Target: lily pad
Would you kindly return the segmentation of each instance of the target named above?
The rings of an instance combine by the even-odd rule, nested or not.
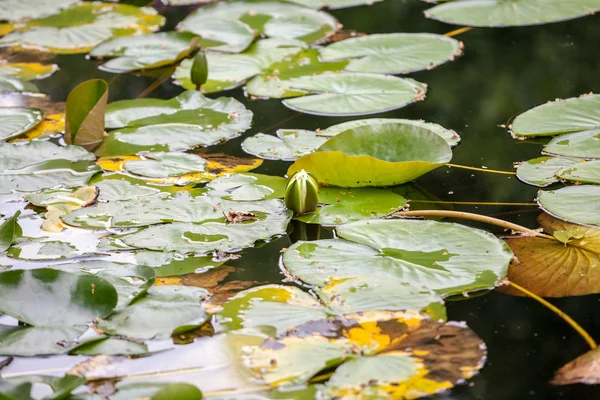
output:
[[[274,198],[283,198],[284,196],[287,180],[282,177],[248,173],[250,174],[237,174],[227,175],[214,179],[205,186],[209,191],[209,195],[222,198],[226,200],[243,201],[253,201]]]
[[[520,285],[541,297],[559,297],[574,296],[600,293],[600,272],[595,266],[600,265],[600,229],[575,224],[563,221],[544,213],[538,217],[538,221],[546,233],[554,236],[557,240],[528,236],[505,239],[507,243],[516,255],[508,270],[508,279]],[[501,291],[516,295],[524,295],[520,291],[504,286]]]
[[[17,107],[0,107],[0,142],[19,135],[34,127],[42,121],[43,113],[41,110],[35,108]]]
[[[267,240],[275,236],[284,234],[291,217],[291,212],[286,210],[281,200],[265,200],[257,203],[242,202],[234,208],[230,209],[229,213],[242,211],[256,215],[257,219],[240,223],[212,222],[207,222],[199,224],[187,223],[175,223],[144,228],[134,233],[113,236],[124,244],[133,248],[180,253],[180,254],[193,253],[201,255],[214,251],[235,252],[252,245],[259,240]],[[227,220],[223,216],[221,220]]]
[[[67,8],[78,2],[78,0],[5,0],[0,3],[0,20],[7,21],[17,22],[25,19],[38,18],[54,14],[65,8]]]
[[[183,257],[177,254],[151,251],[140,251],[135,253],[134,258],[134,262],[139,265],[147,266],[152,268],[157,278],[164,277],[170,277],[194,273],[218,267],[225,263],[229,259],[217,259],[212,256],[188,257]]]
[[[427,85],[408,78],[400,78],[392,76],[358,73],[343,73],[339,74],[325,74],[296,78],[289,80],[289,86],[293,89],[306,92],[307,96],[284,100],[282,104],[291,109],[309,114],[328,116],[356,116],[373,114],[401,108],[415,102],[424,100],[427,89]]]
[[[190,33],[180,32],[162,32],[158,33],[136,36],[117,37],[103,42],[92,49],[89,54],[93,58],[113,58],[103,64],[102,68],[111,72],[128,72],[140,70],[157,68],[175,64],[191,55],[196,48],[191,42],[196,36]]]
[[[566,364],[557,371],[551,383],[554,385],[568,385],[577,383],[581,383],[589,385],[600,384],[600,373],[597,366],[600,355],[600,348],[596,347]]]
[[[21,145],[0,143],[0,193],[10,193],[14,191],[27,192],[32,192],[48,188],[63,188],[84,186],[92,176],[100,169],[89,161],[94,161],[94,155],[77,146],[68,146],[62,147],[46,141],[36,141]]]
[[[505,244],[486,232],[456,224],[427,221],[397,220],[366,220],[337,226],[336,231],[341,240],[324,239],[310,242],[300,241],[289,247],[283,256],[283,263],[291,275],[301,277],[306,283],[324,287],[341,279],[367,276],[393,277],[416,286],[429,288],[443,295],[457,294],[494,287],[506,274],[512,254]]]
[[[462,54],[462,45],[458,40],[442,35],[423,33],[392,33],[390,34],[377,34],[351,38],[335,43],[320,49],[320,57],[322,61],[350,60],[349,64],[343,69],[346,71],[372,73],[395,74],[404,74],[432,68],[449,61]]]
[[[208,79],[201,89],[202,93],[212,93],[236,88],[242,85],[250,78],[261,73],[271,65],[280,62],[286,57],[297,53],[307,46],[304,42],[295,40],[276,38],[268,38],[262,40],[258,40],[242,53],[238,54],[230,54],[215,52],[207,52],[206,56],[208,64]],[[172,77],[186,89],[195,89],[196,85],[192,83],[190,76],[191,72],[192,60],[184,60],[177,68]]]
[[[201,304],[202,300],[208,295],[207,291],[200,288],[180,286],[154,286],[149,289],[146,294],[127,307],[113,314],[107,319],[98,322],[99,328],[110,334],[126,336],[141,339],[167,339],[173,334],[191,330],[207,321],[210,317]]]
[[[114,287],[103,279],[86,273],[75,273],[46,268],[31,270],[11,270],[0,273],[0,311],[30,325],[45,327],[56,327],[85,324],[99,317],[104,317],[111,313],[117,303],[117,293]]]
[[[215,50],[238,53],[246,49],[253,41],[258,33],[272,38],[293,39],[302,41],[308,44],[312,44],[323,39],[329,34],[337,30],[337,20],[326,13],[290,4],[271,2],[257,2],[222,2],[201,8],[189,15],[177,26],[178,30],[191,32],[204,38],[225,43],[221,46],[214,47]]]
[[[390,191],[376,188],[363,188],[345,189],[325,187],[320,189],[319,194],[319,203],[323,204],[314,212],[294,217],[294,219],[307,223],[318,224],[328,226],[337,225],[364,219],[380,218],[390,214],[403,208],[406,203],[406,199],[399,195]]]
[[[58,113],[54,114],[45,115],[41,122],[31,129],[21,135],[14,138],[8,141],[10,143],[30,141],[37,139],[42,139],[57,138],[63,135],[65,128],[65,113]]]
[[[563,21],[586,16],[600,10],[600,6],[595,0],[572,0],[568,4],[560,0],[488,0],[484,1],[472,0],[442,3],[426,11],[424,16],[451,24],[484,27],[528,26]]]
[[[539,191],[537,202],[543,210],[554,216],[569,222],[600,227],[600,186],[590,185],[583,185],[579,186],[571,186],[552,191]]]
[[[92,341],[91,343],[87,343],[77,347],[70,352],[71,355],[85,355],[89,356],[100,355],[122,355],[126,356],[147,354],[149,352],[148,348],[145,344],[123,339],[113,338],[109,338],[111,337],[97,341]]]
[[[39,91],[36,86],[28,81],[36,79],[43,79],[53,74],[58,68],[58,66],[54,64],[26,63],[0,63],[0,93],[26,92],[35,93]],[[4,4],[3,2],[0,7]]]
[[[86,326],[41,326],[37,327],[31,326],[9,326],[0,324],[0,355],[20,356],[24,357],[67,353],[71,349],[78,345],[78,338],[86,331]]]
[[[562,100],[558,100],[540,105],[529,110],[517,116],[513,122],[511,128],[512,133],[517,136],[551,136],[565,133],[576,132],[600,128],[600,95],[584,95],[584,96]],[[509,5],[514,3],[505,3]]]
[[[539,187],[545,187],[550,185],[559,181],[557,174],[564,168],[568,168],[578,164],[582,160],[560,157],[540,157],[520,163],[516,171],[517,177],[525,183]]]
[[[43,399],[54,400],[58,400],[70,397],[70,393],[75,389],[85,383],[85,378],[73,375],[66,375],[62,377],[39,375],[27,375],[25,376],[18,376],[0,380],[0,392],[3,396],[3,400],[19,400],[40,399],[38,392],[43,392],[49,391],[50,393],[44,396]]]
[[[595,159],[600,158],[600,129],[594,129],[585,131],[567,134],[559,136],[551,140],[543,149],[543,153],[557,155],[579,157],[589,159]]]
[[[321,9],[326,8],[332,10],[334,10],[346,8],[363,5],[372,5],[372,4],[384,0],[375,0],[371,1],[363,0],[288,0],[288,2],[294,3],[298,5],[315,9]]]
[[[136,160],[126,161],[124,165],[125,170],[136,175],[152,178],[162,178],[172,176],[178,176],[186,173],[197,172],[205,172],[206,160],[196,154],[192,154],[176,152],[162,152],[160,153],[147,153],[142,155],[143,160]]]
[[[401,398],[408,392],[414,398],[441,392],[471,377],[482,368],[485,357],[483,342],[466,325],[454,322],[444,324],[411,312],[373,312],[351,314],[308,323],[301,325],[274,339],[266,339],[261,346],[251,348],[247,357],[246,366],[258,377],[270,385],[275,386],[304,383],[322,371],[337,367],[329,381],[320,388],[321,394],[316,398]]]
[[[318,136],[316,132],[305,130],[281,129],[277,131],[276,136],[268,135],[261,133],[245,139],[242,145],[243,150],[248,153],[264,159],[289,161],[293,161],[304,155],[312,153],[327,141],[327,138]]]
[[[367,118],[369,119],[364,119],[349,121],[338,124],[317,132],[319,136],[332,137],[344,131],[365,125],[369,125],[371,126],[390,123],[404,124],[416,126],[422,128],[427,129],[443,138],[451,147],[455,146],[460,142],[461,138],[458,133],[453,130],[445,128],[438,124],[419,120],[418,120],[384,118]]]
[[[585,183],[600,184],[600,160],[596,161],[592,161],[583,163],[578,163],[568,168],[563,168],[558,172],[558,176],[562,179],[570,181]]]
[[[165,20],[156,10],[147,7],[139,8],[131,5],[99,2],[78,2],[58,13],[42,18],[29,19],[25,23],[11,24],[12,32],[0,39],[0,46],[41,50],[61,54],[67,54],[86,53],[99,43],[112,37],[148,33],[158,30]]]
[[[286,171],[289,176],[302,169],[314,174],[321,184],[345,187],[390,186],[408,182],[450,161],[453,153],[444,139],[428,130],[416,126],[401,124],[388,123],[384,124],[361,126],[343,132],[330,139],[315,152],[299,159]]]

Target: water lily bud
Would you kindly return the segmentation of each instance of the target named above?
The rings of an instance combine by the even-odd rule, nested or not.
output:
[[[318,205],[318,197],[319,187],[318,182],[314,176],[302,169],[291,176],[288,181],[285,192],[285,203],[287,208],[291,210],[296,214],[303,214],[315,211]]]
[[[207,62],[206,55],[203,49],[200,49],[196,54],[193,59],[191,70],[191,79],[192,83],[196,85],[198,90],[207,81],[208,73],[208,66]]]

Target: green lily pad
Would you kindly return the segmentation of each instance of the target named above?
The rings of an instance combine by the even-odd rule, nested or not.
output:
[[[98,201],[102,201],[104,202],[148,198],[163,193],[159,188],[134,183],[124,180],[110,179],[112,180],[104,180],[92,184],[99,189]]]
[[[5,21],[17,22],[25,19],[38,18],[54,14],[65,8],[67,8],[78,2],[78,0],[5,0],[0,3],[0,20]]]
[[[309,114],[328,116],[355,116],[366,115],[394,110],[425,99],[427,85],[408,78],[399,78],[394,76],[357,73],[342,73],[340,74],[325,74],[296,78],[289,80],[289,86],[293,89],[305,92],[305,96],[285,100],[281,102],[288,108]]]
[[[248,95],[256,97],[283,98],[298,96],[305,94],[302,90],[295,90],[290,86],[294,78],[298,78],[331,72],[336,73],[341,72],[348,65],[348,61],[330,62],[323,62],[319,60],[320,55],[318,49],[307,49],[288,56],[278,62],[273,63],[263,70],[263,72],[249,81],[246,86],[246,91]]]
[[[36,86],[28,81],[36,79],[42,79],[48,77],[58,70],[58,66],[54,64],[26,63],[0,63],[0,93],[26,92],[37,93],[38,91]],[[1,3],[0,6],[1,8],[4,3]]]
[[[512,254],[505,244],[486,232],[456,224],[427,221],[395,220],[367,220],[340,225],[335,229],[342,240],[321,240],[309,242],[300,241],[289,247],[283,256],[283,264],[292,275],[301,277],[306,283],[324,287],[341,279],[367,276],[394,277],[416,286],[429,288],[441,294],[448,295],[490,288],[495,286],[500,279],[505,276]]]
[[[222,97],[213,100],[205,97],[197,91],[187,91],[170,100],[152,99],[140,99],[116,101],[108,104],[106,114],[106,128],[136,127],[150,125],[176,123],[183,124],[200,125],[207,130],[229,129],[238,132],[248,129],[253,114],[235,99]]]
[[[559,136],[551,140],[543,149],[543,153],[548,154],[564,156],[581,157],[581,158],[592,159],[600,158],[600,129],[594,129],[585,131],[567,134]]]
[[[149,289],[146,294],[127,307],[113,314],[107,319],[101,320],[97,325],[105,332],[114,335],[121,335],[141,339],[167,339],[173,334],[187,331],[193,329],[206,322],[210,317],[201,304],[202,300],[208,295],[208,291],[200,288],[181,286],[154,286]]]
[[[390,214],[401,209],[405,206],[406,202],[405,198],[393,192],[386,190],[374,188],[365,188],[343,189],[331,187],[320,188],[319,195],[319,203],[323,204],[314,212],[294,217],[294,219],[307,223],[332,226],[365,219],[380,218]]]
[[[587,225],[600,226],[600,186],[590,185],[582,185],[580,186],[571,186],[552,191],[540,191],[537,199],[538,203],[543,210],[556,217],[574,223]]]
[[[360,126],[341,133],[330,139],[314,153],[304,156],[296,161],[286,172],[289,176],[302,169],[314,174],[321,184],[345,187],[390,186],[408,182],[450,161],[452,152],[446,141],[436,134],[417,126],[402,124],[387,123],[374,125]]]
[[[0,77],[0,94],[11,93],[38,93],[39,91],[36,85],[30,82],[22,80],[23,79],[12,77]]]
[[[0,273],[0,311],[30,325],[46,327],[51,326],[65,326],[89,323],[99,317],[108,316],[117,305],[117,293],[114,287],[103,279],[86,273],[79,273],[67,272],[46,268],[31,270],[11,270]]]
[[[600,184],[600,160],[598,161],[593,161],[582,163],[578,163],[570,167],[561,169],[558,173],[558,177],[565,180],[584,183]]]
[[[0,324],[0,355],[21,356],[25,357],[56,354],[63,354],[67,352],[78,345],[78,338],[86,331],[86,326],[41,326],[37,327],[31,326],[9,326]]]
[[[71,355],[85,355],[89,356],[100,355],[122,355],[126,356],[147,354],[149,352],[148,348],[145,344],[123,339],[113,338],[108,338],[97,341],[90,342],[77,347],[70,352]]]
[[[297,53],[306,47],[305,43],[297,40],[276,38],[268,38],[262,40],[258,40],[242,53],[238,54],[230,54],[214,52],[207,52],[208,74],[207,82],[202,85],[201,92],[206,93],[212,93],[236,88],[242,85],[250,78],[261,73],[271,65],[282,61],[286,57]],[[176,82],[186,89],[194,90],[197,86],[192,83],[190,76],[191,72],[192,60],[184,60],[176,69],[173,75]]]
[[[135,36],[118,37],[102,42],[91,50],[89,56],[96,58],[113,58],[103,64],[102,68],[111,72],[126,72],[163,67],[169,65],[175,64],[191,55],[194,50],[192,41],[196,36],[190,33],[180,32],[160,32],[158,33]]]
[[[139,297],[144,295],[148,289],[155,283],[155,275],[153,269],[147,266],[116,263],[100,260],[83,260],[76,263],[52,265],[54,269],[69,272],[86,272],[102,279],[111,284],[117,292],[118,296],[117,310],[125,308],[130,303]]]
[[[0,193],[10,193],[14,191],[27,192],[32,192],[48,188],[63,188],[84,186],[88,181],[99,169],[93,162],[95,158],[93,154],[78,146],[68,146],[62,147],[46,141],[34,141],[23,145],[0,143]]]
[[[280,129],[275,136],[260,133],[244,140],[242,144],[242,149],[248,153],[264,159],[274,160],[293,161],[304,155],[312,153],[327,141],[327,138],[318,136],[316,132],[306,130]]]
[[[559,181],[557,174],[564,168],[568,168],[578,164],[581,160],[569,158],[557,157],[540,157],[520,163],[516,171],[517,177],[522,181],[528,184],[539,187],[545,187],[550,185]]]
[[[535,107],[517,116],[513,122],[511,128],[512,133],[517,136],[549,136],[566,133],[575,132],[600,128],[600,95],[584,95],[584,96],[549,102]]]
[[[0,141],[4,141],[19,135],[31,129],[41,122],[43,118],[43,112],[40,110],[35,108],[17,107],[0,107]]]
[[[247,202],[241,202],[234,208],[230,208],[229,214],[236,212],[251,213],[256,215],[256,220],[237,223],[215,222],[205,222],[200,224],[188,223],[175,223],[144,228],[134,233],[113,236],[115,239],[132,248],[171,252],[175,252],[180,254],[193,253],[200,255],[215,251],[234,252],[253,245],[256,241],[269,239],[275,236],[284,234],[291,217],[291,212],[286,209],[280,200],[271,199],[253,203]]]
[[[283,198],[284,196],[287,180],[282,177],[248,173],[250,174],[237,174],[227,175],[214,179],[205,186],[209,191],[209,195],[222,198],[226,200],[243,201],[252,201],[275,198]]]
[[[195,154],[182,153],[178,152],[163,152],[159,153],[146,153],[142,155],[143,160],[130,160],[125,162],[124,167],[126,171],[136,175],[153,178],[163,178],[171,176],[178,176],[186,173],[195,172],[204,172],[206,167],[206,160],[200,156]]]
[[[371,5],[378,2],[384,0],[375,0],[371,1],[363,0],[286,0],[289,2],[297,4],[301,6],[307,7],[315,9],[321,9],[326,8],[332,10],[334,10],[346,8],[363,5]]]
[[[236,53],[242,52],[253,42],[255,35],[260,34],[273,38],[294,39],[302,41],[308,44],[312,44],[323,39],[329,34],[337,30],[337,20],[326,13],[284,3],[255,1],[257,2],[222,2],[201,8],[189,15],[177,25],[178,30],[191,32],[207,39],[223,42],[223,46],[213,47],[217,50]]]
[[[40,399],[38,392],[44,392],[49,389],[50,393],[44,396],[43,399],[52,400],[58,400],[68,398],[72,391],[85,383],[86,379],[75,375],[66,375],[62,377],[39,375],[27,375],[25,376],[18,376],[0,380],[0,390],[3,400],[19,400]]]
[[[505,0],[471,1],[467,0],[444,3],[430,9],[425,12],[426,17],[452,24],[483,27],[528,26],[563,21],[586,16],[600,10],[600,6],[595,0],[573,0],[566,3],[561,0]]]
[[[323,130],[318,131],[318,135],[328,137],[334,136],[344,131],[365,125],[369,125],[372,126],[382,124],[392,123],[412,125],[422,128],[427,129],[443,138],[452,147],[460,143],[461,138],[458,133],[453,130],[447,129],[438,124],[419,120],[418,120],[383,118],[367,118],[369,119],[364,119],[349,121],[334,125]]]
[[[377,34],[351,38],[335,43],[320,49],[321,61],[327,61],[350,60],[349,64],[343,69],[346,71],[372,73],[395,74],[404,74],[432,68],[446,62],[451,61],[462,54],[461,43],[457,40],[446,36],[426,33],[392,33],[388,34]]]
[[[146,33],[156,31],[166,20],[153,9],[147,7],[139,8],[131,5],[99,2],[78,2],[58,13],[40,18],[30,19],[22,23],[17,23],[10,25],[13,31],[0,39],[0,46],[6,47],[27,48],[62,54],[86,53],[99,43],[112,37]]]
[[[152,400],[169,400],[173,399],[182,400],[199,400],[203,398],[202,393],[196,386],[185,383],[175,383],[165,382],[147,381],[141,382],[137,381],[132,383],[125,382],[121,382],[116,385],[118,390],[115,394],[111,395],[110,400],[117,400],[145,399]]]
[[[193,273],[218,267],[225,263],[228,259],[217,260],[211,256],[189,257],[183,257],[176,254],[152,251],[139,251],[134,254],[133,260],[136,264],[151,267],[157,278],[162,277],[183,275]]]

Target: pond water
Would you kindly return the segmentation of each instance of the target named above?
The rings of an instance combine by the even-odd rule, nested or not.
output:
[[[502,126],[518,113],[551,99],[573,97],[584,93],[600,91],[599,66],[600,16],[591,16],[566,22],[532,27],[495,29],[473,29],[456,37],[465,43],[465,54],[455,61],[431,70],[411,74],[412,78],[429,84],[427,100],[401,109],[377,115],[382,118],[424,119],[458,131],[463,141],[454,149],[452,163],[495,170],[513,171],[513,163],[539,156],[543,141],[514,141]],[[579,385],[553,386],[548,383],[556,369],[588,350],[587,345],[576,332],[555,315],[531,299],[491,292],[465,301],[447,302],[449,320],[464,320],[486,343],[488,350],[487,364],[476,377],[435,399],[590,399],[600,397],[600,387]],[[521,183],[514,175],[504,175],[456,168],[442,167],[417,179],[416,184],[441,200],[451,202],[512,203],[531,203],[537,192],[536,188]],[[423,18],[421,12],[431,6],[419,1],[386,0],[368,7],[356,7],[331,12],[346,28],[368,33],[415,32],[447,33],[457,27]],[[53,100],[64,101],[74,85],[91,78],[104,78],[110,85],[110,101],[134,98],[154,82],[155,78],[112,74],[98,70],[98,62],[85,59],[83,55],[58,56],[51,60],[62,68],[53,77],[36,83],[41,92],[49,94]],[[246,156],[240,145],[244,139],[259,132],[272,133],[281,128],[297,128],[314,130],[357,118],[321,117],[300,114],[284,107],[278,99],[255,101],[246,99],[241,88],[221,94],[240,99],[254,114],[252,128],[236,139],[201,150],[201,154],[222,153],[241,157]],[[283,279],[279,265],[280,251],[299,239],[332,237],[332,232],[295,222],[293,232],[261,247],[243,250],[241,258],[227,262],[235,271],[226,279],[280,284]],[[600,295],[561,298],[552,302],[579,322],[593,337],[600,338]],[[537,227],[538,207],[527,205],[452,204],[453,209],[494,216],[532,228]],[[64,356],[36,360],[16,360],[1,372],[8,374],[73,364]],[[161,13],[169,18],[164,30],[172,29],[192,8],[160,6]],[[291,163],[268,160],[252,172],[283,176]],[[166,81],[149,96],[167,99],[181,93],[183,89]],[[461,221],[466,224],[494,231],[492,227]],[[427,203],[415,203],[411,208],[427,208]]]

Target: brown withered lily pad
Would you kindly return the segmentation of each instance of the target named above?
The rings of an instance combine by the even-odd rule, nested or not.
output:
[[[441,323],[416,312],[406,311],[369,311],[313,321],[297,326],[276,338],[268,338],[260,346],[251,348],[246,355],[245,364],[256,377],[273,386],[306,383],[321,372],[337,366],[331,378],[319,389],[325,398],[391,398],[396,399],[415,398],[441,392],[473,376],[482,368],[486,354],[485,346],[481,339],[463,323],[455,322]]]
[[[545,213],[538,216],[538,221],[546,233],[553,236],[556,240],[537,237],[525,236],[505,240],[517,257],[510,266],[508,272],[508,279],[542,297],[560,297],[591,294],[600,292],[600,229],[592,227],[575,224],[560,220]],[[510,287],[502,287],[503,292],[514,295],[523,295]]]
[[[564,385],[577,383],[592,384],[600,384],[600,348],[596,346],[596,348],[580,356],[574,360],[568,363],[557,371],[551,383],[555,385]]]

